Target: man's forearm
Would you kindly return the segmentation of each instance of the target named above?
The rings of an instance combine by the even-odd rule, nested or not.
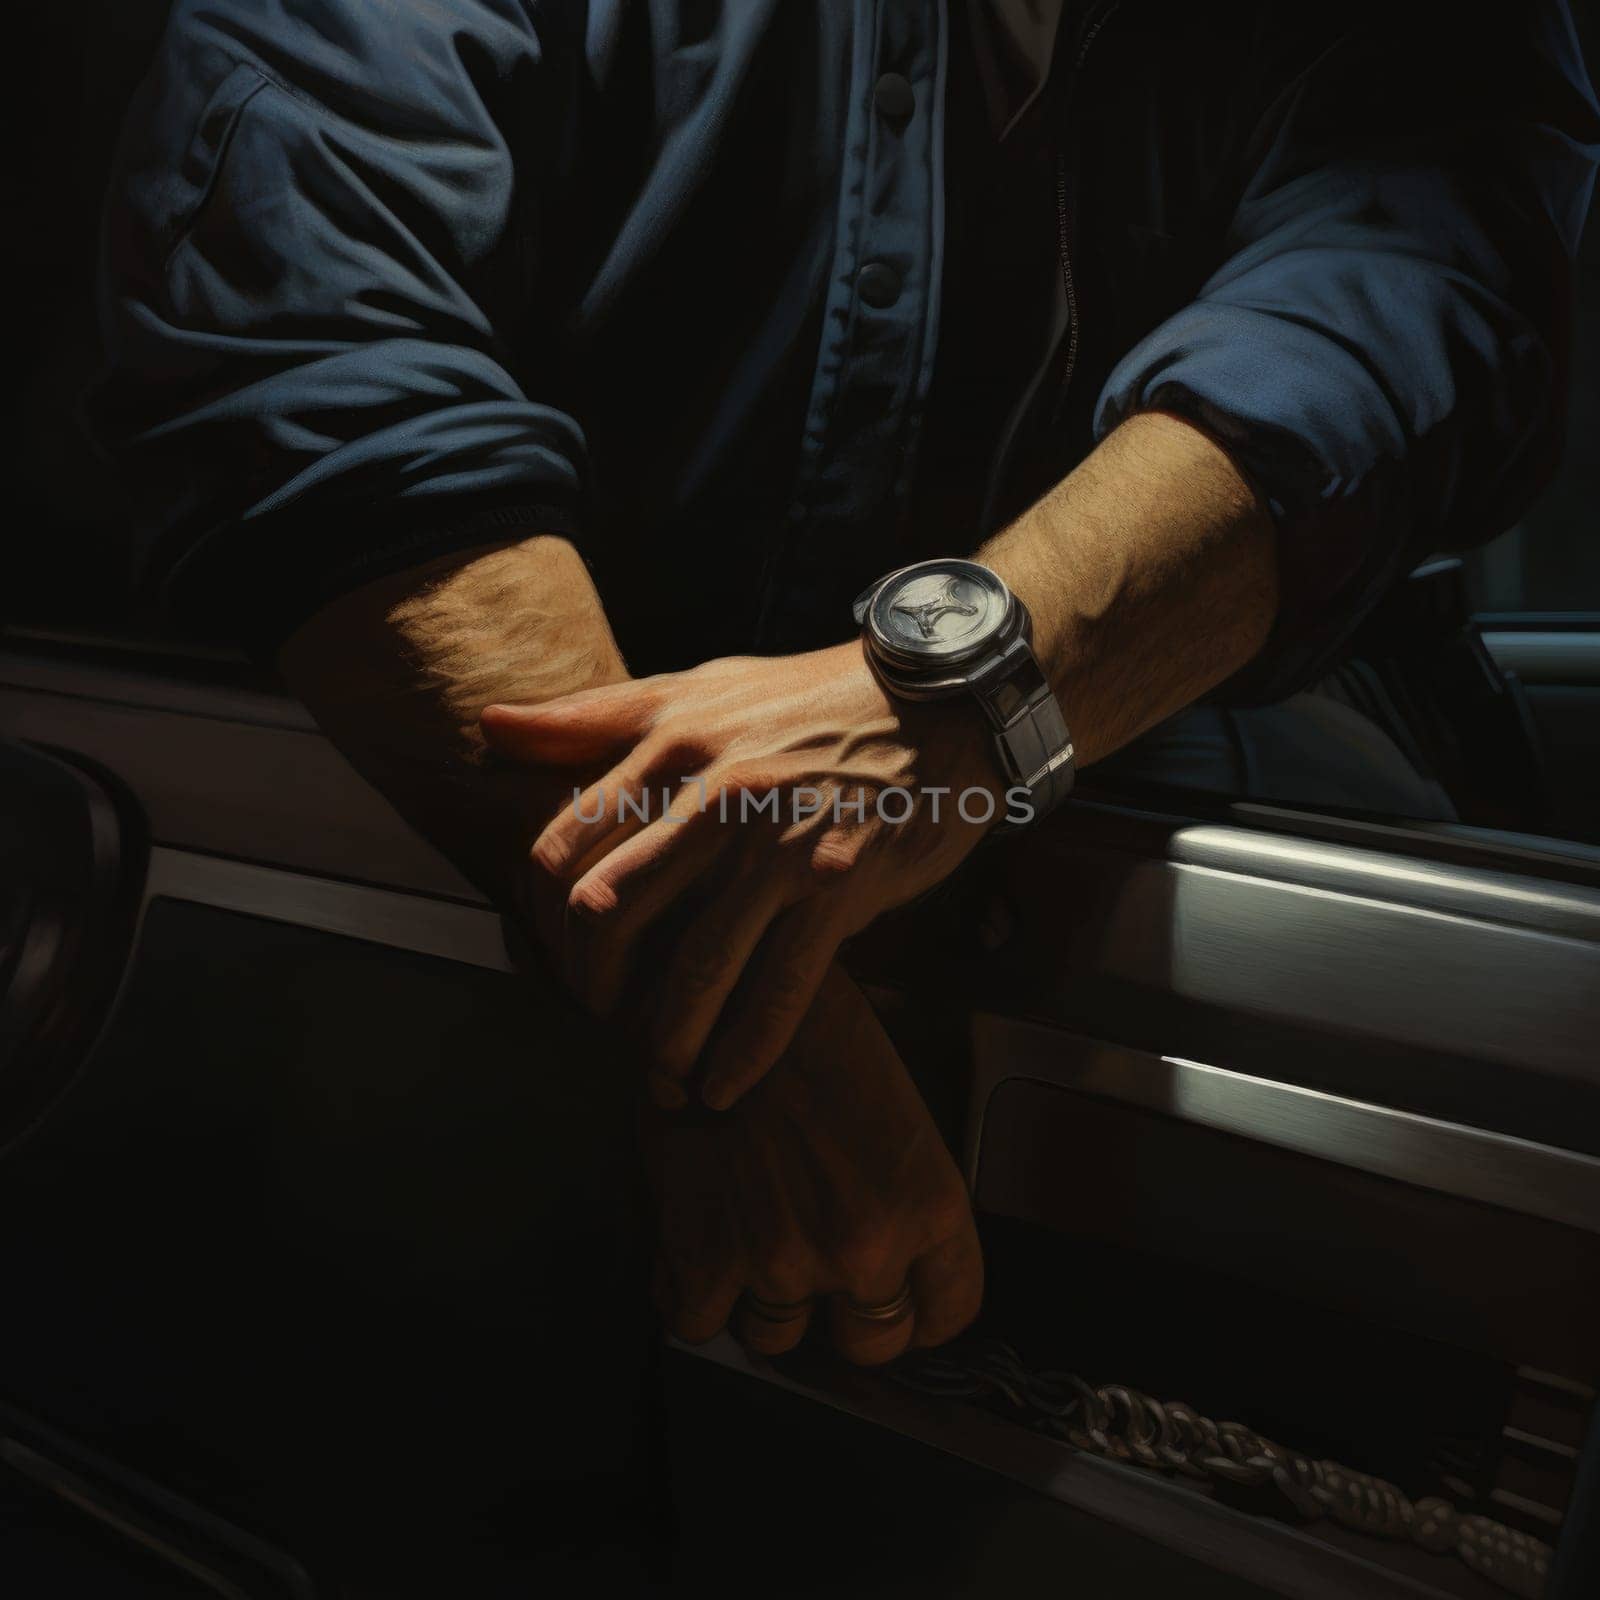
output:
[[[626,668],[582,560],[566,540],[534,536],[514,545],[459,553],[367,585],[331,603],[290,638],[278,660],[286,679],[341,751],[408,819],[498,902],[514,899],[513,874],[532,840],[572,790],[571,772],[514,771],[486,764],[478,720],[483,706],[494,701],[540,702],[628,678]]]
[[[888,700],[855,645],[781,663],[712,663],[693,672],[632,685],[582,561],[562,539],[536,538],[386,578],[336,602],[303,627],[282,653],[286,676],[340,748],[404,815],[500,903],[532,915],[549,949],[574,954],[568,910],[579,912],[588,981],[571,980],[602,1011],[662,893],[677,895],[730,840],[716,833],[654,824],[633,837],[618,814],[608,829],[575,830],[563,807],[577,784],[689,783],[681,770],[632,770],[663,717],[693,732],[709,784],[773,782],[772,771],[804,786],[854,772],[861,783],[972,782],[990,760],[987,738],[968,708],[954,704],[932,721]],[[1223,451],[1175,418],[1149,414],[1124,423],[1055,491],[979,552],[1030,606],[1038,654],[1062,702],[1084,763],[1095,761],[1216,686],[1254,656],[1271,628],[1277,598],[1273,523]],[[725,907],[683,942],[684,993],[714,997],[677,1032],[674,1011],[657,1046],[685,1071],[766,924],[778,924],[817,979],[840,938],[949,872],[982,831],[947,826],[914,838],[905,830],[822,837],[793,829],[776,842],[796,858],[767,877],[744,870],[737,891],[764,895],[755,908]],[[727,1053],[770,1065],[811,989],[768,952],[788,1009],[766,998],[773,1034],[751,1043],[728,1035]],[[883,861],[870,871],[855,859],[874,840]],[[720,962],[714,992],[695,972]],[[506,761],[485,761],[485,729]],[[804,918],[831,919],[813,940]],[[675,877],[655,857],[675,852]],[[745,945],[729,940],[732,916]],[[753,1029],[767,1013],[750,1005]]]
[[[1113,432],[1061,485],[977,552],[1027,604],[1033,617],[1036,652],[1055,689],[1073,732],[1080,765],[1095,762],[1211,690],[1256,655],[1271,628],[1277,605],[1275,534],[1271,517],[1221,448],[1182,421],[1159,413],[1135,416]]]
[[[982,837],[985,819],[937,809],[936,796],[992,787],[999,777],[990,729],[967,698],[925,703],[893,697],[855,640],[795,658],[726,660],[541,706],[486,707],[481,726],[496,752],[533,770],[577,753],[604,766],[581,801],[550,822],[530,851],[546,881],[564,887],[590,1001],[605,1013],[618,1004],[646,933],[674,908],[674,947],[645,1023],[658,1067],[679,1081],[699,1067],[707,1104],[727,1107],[779,1060],[839,946],[885,910],[914,898],[955,869]],[[1032,610],[1036,646],[1087,761],[1094,761],[1211,689],[1252,657],[1269,632],[1275,607],[1274,526],[1225,455],[1204,436],[1172,418],[1147,416],[1119,428],[1062,487],[980,552]],[[730,796],[787,796],[793,826],[734,830],[705,824],[705,799],[715,793],[721,812]],[[702,816],[659,817],[633,828],[616,797],[644,788],[701,795]],[[867,813],[864,795],[895,789],[936,797],[895,824]]]

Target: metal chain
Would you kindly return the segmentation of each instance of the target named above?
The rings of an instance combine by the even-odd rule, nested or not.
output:
[[[1405,1539],[1435,1554],[1455,1553],[1471,1570],[1524,1600],[1541,1600],[1552,1554],[1550,1546],[1482,1515],[1461,1515],[1451,1503],[1435,1496],[1414,1502],[1388,1481],[1291,1450],[1236,1422],[1215,1422],[1180,1402],[1164,1402],[1124,1385],[1091,1386],[1073,1373],[1028,1370],[1010,1346],[991,1340],[912,1358],[892,1370],[897,1381],[920,1392],[948,1398],[1001,1400],[1019,1420],[1090,1454],[1211,1485],[1222,1483],[1249,1488],[1273,1487],[1298,1516],[1310,1521],[1328,1516],[1341,1525],[1377,1537]]]

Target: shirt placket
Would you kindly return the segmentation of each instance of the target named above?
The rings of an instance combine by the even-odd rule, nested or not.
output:
[[[862,586],[894,563],[904,547],[902,524],[918,430],[934,359],[943,239],[943,114],[948,25],[945,5],[857,0],[850,100],[833,262],[798,469],[763,610],[762,646],[773,651],[807,648],[849,632],[849,603]]]

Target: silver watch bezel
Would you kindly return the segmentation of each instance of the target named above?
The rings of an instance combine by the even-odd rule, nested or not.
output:
[[[1072,789],[1075,765],[1074,742],[1052,689],[1032,649],[1032,623],[1026,607],[995,572],[981,564],[958,558],[938,558],[898,568],[861,593],[852,607],[868,665],[890,693],[909,700],[938,700],[968,694],[991,725],[999,768],[1012,783],[1026,789],[1036,803],[1035,819],[1057,807]],[[997,620],[954,648],[937,651],[900,648],[881,623],[883,609],[911,576],[930,570],[973,577],[1001,602]],[[997,825],[1008,831],[1019,825],[1008,820]]]
[[[933,558],[893,570],[857,597],[852,610],[874,662],[905,693],[916,696],[959,692],[971,678],[968,669],[1004,651],[1026,626],[1026,612],[999,575],[980,563],[961,558]],[[889,630],[886,617],[896,595],[923,576],[933,573],[960,578],[985,590],[999,613],[991,623],[948,648],[918,648]]]

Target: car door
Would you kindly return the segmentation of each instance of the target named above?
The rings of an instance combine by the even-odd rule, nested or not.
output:
[[[1037,836],[993,849],[954,890],[864,941],[851,957],[964,1160],[985,1238],[990,1286],[981,1325],[950,1354],[882,1374],[844,1369],[820,1348],[761,1362],[727,1339],[663,1358],[678,1580],[716,1593],[761,1578],[779,1593],[1054,1594],[1070,1574],[1086,1594],[1483,1595],[1504,1591],[1457,1555],[1300,1510],[1275,1487],[1140,1462],[1126,1391],[1252,1429],[1296,1452],[1489,1517],[1532,1566],[1548,1558],[1513,1533],[1559,1549],[1547,1594],[1569,1596],[1594,1512],[1575,1495],[1598,1375],[1600,851],[1176,796],[1166,809],[1086,796]],[[497,918],[351,772],[291,700],[218,664],[12,633],[0,665],[0,725],[16,750],[50,763],[13,781],[81,773],[122,829],[101,901],[30,900],[51,928],[79,920],[100,974],[80,1008],[96,1022],[22,1071],[50,1030],[20,1032],[1,1082],[27,1086],[26,1134],[0,1162],[2,1457],[16,1549],[93,1565],[97,1593],[355,1594],[403,1593],[384,1561],[388,1461],[438,1476],[440,1502],[514,1505],[528,1418],[561,1450],[604,1435],[606,1409],[634,1406],[635,1353],[586,1329],[569,1374],[527,1371],[519,1355],[539,1326],[526,1277],[559,1274],[563,1249],[622,1250],[617,1171],[599,1161],[588,1193],[553,1197],[526,1158],[531,1129],[604,1148],[607,1106],[550,1091],[540,1063],[562,1026],[511,968]],[[1060,1415],[1069,1371],[1122,1413]],[[20,971],[12,961],[7,1017],[35,1018]],[[577,1237],[553,1240],[530,1223],[557,1206]],[[605,1525],[605,1490],[570,1514]]]

